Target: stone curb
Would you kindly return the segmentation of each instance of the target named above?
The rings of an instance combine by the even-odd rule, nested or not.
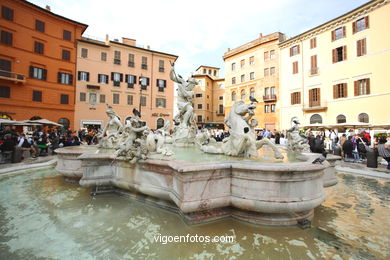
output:
[[[336,171],[348,173],[352,173],[361,175],[366,176],[377,177],[386,179],[390,179],[390,174],[379,172],[378,171],[366,170],[356,169],[347,167],[343,167],[338,165],[338,166],[335,167]]]
[[[26,170],[36,170],[36,169],[48,167],[53,166],[57,163],[57,158],[51,160],[50,161],[39,163],[27,165],[22,165],[13,167],[3,168],[5,169],[0,169],[0,176],[4,175],[8,175],[14,173],[15,173]]]

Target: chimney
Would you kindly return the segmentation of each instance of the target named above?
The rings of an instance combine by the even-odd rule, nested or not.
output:
[[[147,45],[147,49],[150,50],[150,45]]]
[[[230,48],[228,48],[227,50],[229,53],[230,49]]]
[[[51,11],[51,9],[49,5],[46,5],[46,10]]]
[[[260,33],[259,36],[259,38],[262,38],[262,33]]]
[[[108,45],[109,45],[109,36],[110,35],[106,34],[105,39],[105,44]]]
[[[132,46],[136,46],[136,41],[137,40],[133,39],[122,37],[122,43]]]

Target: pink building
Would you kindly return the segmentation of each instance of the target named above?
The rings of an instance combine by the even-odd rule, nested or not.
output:
[[[135,40],[122,37],[122,42],[116,41],[109,41],[107,36],[106,42],[83,38],[78,41],[76,85],[75,128],[104,127],[107,119],[106,112],[107,104],[111,105],[123,122],[128,117],[133,115],[133,109],[141,110],[142,118],[152,130],[164,125],[164,120],[173,120],[174,85],[169,76],[171,66],[169,62],[174,62],[178,56],[138,47]],[[140,83],[141,79],[147,84],[143,88]]]

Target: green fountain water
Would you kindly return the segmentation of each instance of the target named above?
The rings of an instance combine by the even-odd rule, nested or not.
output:
[[[63,178],[53,170],[43,170],[9,177],[0,177],[0,259],[191,259],[316,259],[320,258],[335,259],[384,259],[390,257],[390,211],[389,207],[390,183],[380,180],[357,177],[340,173],[338,185],[328,188],[328,198],[315,212],[312,228],[303,230],[297,227],[272,227],[256,226],[229,219],[196,226],[187,226],[178,215],[143,203],[131,198],[110,194],[91,197],[88,189],[64,182]],[[154,241],[154,236],[159,235],[193,235],[216,236],[229,235],[234,237],[234,243],[170,243],[164,244]]]

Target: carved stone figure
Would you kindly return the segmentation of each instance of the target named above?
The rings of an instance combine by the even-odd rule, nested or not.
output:
[[[196,134],[196,128],[195,115],[193,111],[192,98],[194,94],[193,89],[197,83],[196,79],[192,77],[189,77],[188,80],[184,80],[180,75],[176,75],[174,68],[174,64],[172,64],[172,68],[170,74],[170,79],[177,83],[178,87],[177,92],[177,104],[179,112],[173,119],[176,126],[174,130],[173,139],[173,143],[182,143],[186,144],[194,142],[194,138]]]
[[[123,126],[119,118],[115,112],[110,105],[107,105],[107,108],[106,112],[109,118],[109,119],[101,134],[100,133],[97,137],[99,141],[98,147],[103,148],[114,148],[117,144],[118,139],[118,135]]]
[[[299,133],[299,126],[300,122],[296,119],[294,120],[293,121],[294,125],[289,129],[287,130],[288,148],[288,149],[298,153],[306,152],[310,152],[310,146],[309,146],[307,137]]]
[[[128,124],[126,124],[123,128],[122,133],[119,138],[118,144],[115,148],[118,150],[115,152],[115,156],[126,155],[127,151],[131,149],[132,145],[133,146],[136,139],[141,137],[143,131],[148,130],[148,126],[143,126],[145,122],[141,120],[137,117],[131,117]]]
[[[166,140],[169,136],[169,132],[168,127],[169,129],[170,122],[169,120],[165,120],[164,126],[156,130],[154,133],[152,132],[149,133],[146,139],[146,145],[149,152],[155,152],[164,155],[169,156],[173,155],[173,152],[164,144],[166,144]]]
[[[222,145],[214,144],[202,145],[201,149],[206,152],[213,153],[223,153],[226,155],[234,156],[255,157],[257,156],[257,150],[261,148],[264,145],[269,145],[274,152],[275,158],[282,160],[283,156],[276,147],[269,139],[265,138],[259,141],[256,141],[256,136],[254,128],[258,123],[256,119],[252,119],[256,106],[254,103],[246,104],[242,101],[237,101],[233,106],[228,116],[225,120],[225,123],[229,128],[230,137],[224,139]]]

